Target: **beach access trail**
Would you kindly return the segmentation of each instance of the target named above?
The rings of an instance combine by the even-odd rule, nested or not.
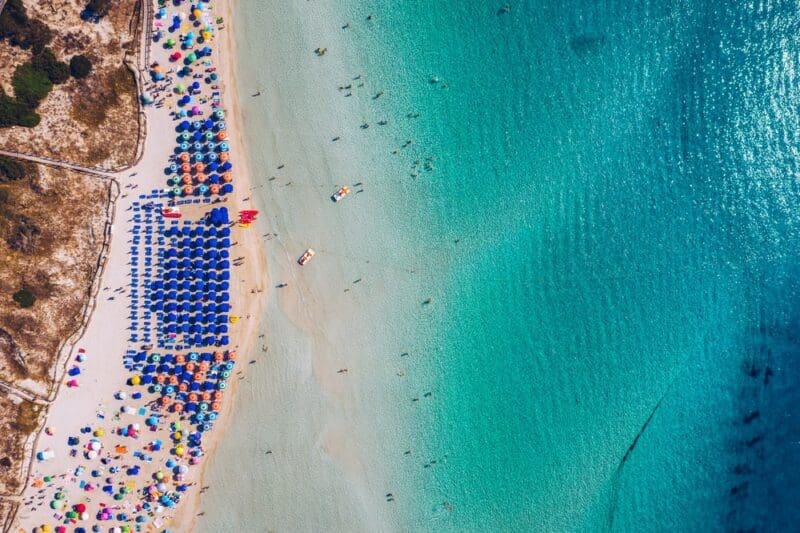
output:
[[[27,161],[34,163],[65,169],[93,175],[107,179],[113,179],[119,174],[114,172],[108,172],[63,161],[45,157],[35,156],[4,150],[0,150],[0,156],[4,156]],[[0,5],[0,10],[3,8]]]

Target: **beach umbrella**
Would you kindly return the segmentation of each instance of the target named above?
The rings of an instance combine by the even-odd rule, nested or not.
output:
[[[182,84],[178,84],[175,88],[175,92],[176,92],[179,94],[183,94],[185,91],[185,86]]]
[[[225,115],[224,111],[220,109],[217,109],[214,113],[214,115],[215,119],[220,120],[224,119]]]
[[[190,125],[191,124],[187,121],[181,121],[178,126],[179,131],[184,131],[189,129]]]
[[[227,183],[222,186],[221,193],[224,194],[228,194],[233,192],[233,186],[229,183]]]

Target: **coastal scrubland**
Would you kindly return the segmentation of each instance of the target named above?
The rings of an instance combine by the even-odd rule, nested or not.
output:
[[[110,200],[113,194],[112,184],[109,180],[74,172],[0,158],[0,289],[0,376],[0,380],[36,394],[45,395],[51,391],[60,346],[82,325],[84,306],[90,295],[90,289],[97,270],[103,244]]]
[[[62,160],[86,166],[114,169],[130,166],[135,160],[140,131],[135,70],[140,10],[137,0],[117,0],[100,4],[110,7],[99,16],[87,16],[87,3],[82,0],[50,0],[46,2],[34,2],[30,0],[9,0],[0,16],[0,149]]]

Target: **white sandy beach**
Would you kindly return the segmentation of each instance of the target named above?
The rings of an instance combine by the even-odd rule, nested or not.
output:
[[[104,445],[107,449],[118,444],[130,446],[130,442],[110,435],[113,427],[138,420],[123,414],[115,419],[122,405],[138,403],[130,400],[124,402],[113,399],[115,391],[129,391],[126,382],[131,375],[123,366],[122,357],[126,350],[139,347],[128,342],[129,278],[132,219],[132,205],[142,193],[165,187],[164,169],[175,145],[175,122],[169,115],[171,104],[162,108],[146,107],[148,126],[143,158],[136,166],[116,175],[123,193],[118,200],[107,265],[98,283],[102,288],[84,334],[69,359],[71,366],[79,349],[85,350],[88,359],[82,364],[78,388],[61,387],[60,393],[49,409],[45,426],[54,430],[53,437],[41,432],[37,450],[52,449],[55,453],[55,459],[42,463],[33,460],[30,480],[39,479],[44,475],[66,475],[54,482],[54,486],[74,486],[76,468],[85,462],[80,454],[70,458],[67,435],[80,435],[80,428],[88,425],[105,430]],[[232,349],[237,349],[245,360],[253,349],[257,319],[263,299],[250,292],[265,289],[266,281],[262,248],[255,229],[235,228],[233,235],[235,243],[231,253],[245,257],[244,264],[232,270],[231,296],[235,311],[242,319],[231,327]],[[249,208],[251,204],[243,199],[249,195],[250,186],[241,144],[235,134],[231,139],[233,159],[237,164],[235,192],[225,204],[232,210]],[[195,511],[197,487],[175,511],[164,512],[160,522],[174,531],[186,531]],[[39,506],[22,505],[16,519],[17,525],[27,531],[53,520],[53,513],[43,495]],[[168,448],[155,455],[153,463],[143,466],[142,471],[147,478],[160,468],[169,453]],[[151,49],[151,60],[166,64],[170,52],[155,44]],[[223,427],[214,430],[205,443],[205,448],[212,453],[216,440],[224,435]],[[169,431],[162,428],[158,433],[148,433],[147,439],[159,438],[169,443]],[[28,485],[22,499],[36,498],[40,489]],[[230,109],[236,100],[223,94],[223,105]],[[230,416],[231,400],[223,403],[223,418]],[[202,468],[194,468],[189,483],[200,478]],[[236,119],[230,116],[228,122],[231,133],[236,131]],[[188,208],[197,215],[205,208]],[[112,291],[122,287],[127,289],[121,294]]]

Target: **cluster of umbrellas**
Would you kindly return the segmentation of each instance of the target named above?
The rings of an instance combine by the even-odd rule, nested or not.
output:
[[[183,354],[140,353],[136,357],[142,360],[141,372],[130,378],[129,384],[133,386],[147,386],[149,392],[161,395],[158,402],[161,407],[180,414],[186,414],[190,423],[195,424],[198,433],[193,436],[189,434],[189,445],[193,447],[200,446],[200,433],[210,430],[213,423],[218,417],[224,392],[227,388],[227,380],[231,377],[237,356],[236,351],[216,351],[214,352],[190,352]],[[148,426],[158,425],[159,417],[152,416],[145,421]]]
[[[176,129],[178,133],[176,140],[178,144],[176,151],[177,157],[165,170],[169,177],[170,194],[174,197],[197,195],[204,196],[230,194],[233,190],[232,164],[229,160],[229,146],[223,110],[217,108],[213,110],[211,117],[204,120],[196,120],[192,122],[185,120],[179,123]],[[186,87],[180,85],[175,89],[181,92],[186,91]],[[194,91],[196,82],[189,87]],[[187,93],[183,98],[192,98]]]
[[[184,225],[183,227],[173,226],[164,230],[164,236],[171,238],[171,246],[165,247],[162,259],[163,272],[162,279],[150,281],[150,311],[160,313],[163,334],[173,340],[182,335],[184,344],[194,346],[226,345],[230,341],[227,335],[230,306],[230,228],[222,228]]]
[[[50,507],[57,513],[57,518],[77,533],[85,533],[89,530],[128,533],[144,529],[154,512],[177,505],[188,486],[185,480],[190,465],[198,463],[203,455],[201,438],[218,417],[222,399],[235,364],[236,352],[220,348],[229,344],[228,325],[238,318],[230,315],[231,234],[227,209],[212,209],[201,222],[154,228],[152,219],[145,221],[146,320],[151,312],[157,312],[156,330],[176,342],[180,339],[190,352],[157,353],[131,351],[127,359],[135,362],[129,385],[145,388],[157,397],[157,405],[145,417],[145,407],[138,410],[144,420],[123,424],[108,433],[134,438],[159,427],[168,412],[181,415],[170,427],[170,457],[145,484],[135,507],[123,501],[136,493],[136,485],[132,478],[121,484],[107,476],[122,471],[132,477],[140,474],[140,465],[90,468],[92,480],[74,479],[83,493],[101,488],[114,502],[89,510],[89,503],[71,501],[64,488],[55,491]],[[181,97],[180,117],[195,117],[178,124],[176,158],[168,171],[172,196],[224,195],[233,191],[228,139],[223,111],[216,107],[201,109],[191,98],[201,93],[201,83],[190,79],[191,83],[176,86],[176,91]],[[188,18],[196,30],[166,38],[165,47],[182,49],[172,51],[171,60],[184,62],[179,75],[189,76],[198,60],[213,54],[209,43],[214,35],[206,2],[198,1],[189,8]],[[87,441],[72,435],[66,439],[74,454],[78,453],[90,460],[101,460],[101,455],[127,454],[127,447],[120,444],[113,451],[102,445],[103,430],[87,426],[80,431],[89,434]],[[171,20],[170,32],[178,31],[186,22],[186,14],[168,14],[165,6],[156,12],[156,26],[160,28]],[[154,63],[149,71],[153,81],[163,81],[167,75],[165,65]],[[42,533],[67,532],[65,525],[51,526],[46,524],[34,529]],[[69,368],[69,386],[76,386],[82,369],[76,365]],[[151,257],[158,257],[159,266],[155,277],[150,277]],[[53,451],[48,449],[39,453],[39,460],[52,459]],[[148,463],[152,458],[136,450],[133,455]],[[205,74],[206,84],[216,81],[217,73]],[[121,413],[133,414],[137,409],[123,405]],[[138,308],[138,295],[131,291],[132,304]],[[159,439],[149,448],[156,452],[162,446]],[[73,476],[80,479],[85,469],[81,465]],[[136,270],[131,268],[133,285],[138,286]],[[91,517],[104,524],[82,524]],[[158,248],[150,240],[153,233],[159,237]],[[138,235],[134,229],[133,248],[138,248]],[[172,0],[174,6],[184,4],[187,0]],[[205,351],[192,346],[216,346]],[[143,392],[138,390],[131,397],[138,400]],[[44,476],[44,483],[54,482],[52,476]],[[181,422],[192,425],[185,431],[180,426]],[[126,399],[128,394],[118,393],[118,399]],[[195,119],[204,114],[210,115],[202,121]],[[152,102],[151,96],[143,96],[143,101]],[[162,237],[169,241],[162,248]]]

